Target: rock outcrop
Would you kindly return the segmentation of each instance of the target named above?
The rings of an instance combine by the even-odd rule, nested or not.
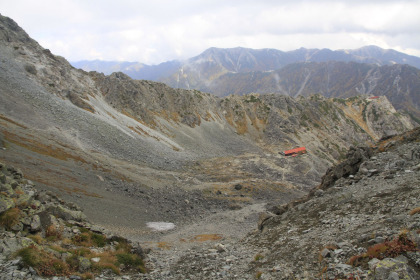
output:
[[[122,273],[128,274],[125,279],[146,272],[143,263],[144,254],[140,245],[132,243],[122,237],[116,236],[102,228],[88,222],[86,217],[78,206],[72,203],[67,203],[51,192],[37,190],[31,181],[25,179],[21,171],[10,166],[0,163],[0,259],[0,279],[42,279],[54,276],[62,276],[66,279],[79,279],[92,278],[95,274],[101,279],[113,279]]]

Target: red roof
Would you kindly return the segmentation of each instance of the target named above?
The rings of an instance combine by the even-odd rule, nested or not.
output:
[[[300,153],[304,153],[306,152],[306,148],[304,147],[301,147],[297,148],[289,150],[284,151],[285,156],[286,155],[290,155]]]
[[[378,96],[374,96],[372,97],[367,98],[369,99],[376,99],[380,97]]]

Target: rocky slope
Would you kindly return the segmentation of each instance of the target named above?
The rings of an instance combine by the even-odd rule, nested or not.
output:
[[[55,56],[34,41],[11,19],[1,16],[0,44],[1,63],[0,80],[0,129],[1,159],[8,164],[18,167],[41,188],[57,191],[66,199],[79,203],[94,221],[108,227],[133,233],[151,233],[145,224],[150,221],[166,220],[181,225],[213,212],[233,207],[241,207],[268,199],[282,201],[298,196],[319,182],[319,178],[332,163],[344,156],[346,150],[350,145],[370,142],[414,127],[405,114],[397,114],[385,97],[373,101],[360,98],[345,100],[327,99],[321,96],[294,99],[286,96],[268,95],[229,96],[223,99],[193,90],[173,89],[161,83],[133,80],[124,74],[116,73],[109,76],[75,69],[63,58]],[[296,146],[306,146],[309,152],[304,157],[286,158],[278,153]],[[237,183],[245,187],[239,191],[230,192]]]
[[[375,147],[358,147],[350,150],[345,160],[328,170],[319,186],[313,189],[307,197],[284,205],[276,205],[270,208],[271,212],[261,213],[258,228],[235,243],[227,239],[220,239],[215,242],[208,242],[207,246],[196,246],[168,265],[158,266],[150,275],[151,279],[312,279],[420,279],[420,210],[419,206],[420,156],[420,129],[381,142]],[[151,252],[152,257],[159,252]],[[172,252],[176,256],[176,249]]]

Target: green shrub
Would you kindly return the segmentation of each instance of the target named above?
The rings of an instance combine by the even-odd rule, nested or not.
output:
[[[264,258],[264,256],[260,254],[256,254],[258,255],[255,255],[254,260],[257,261],[258,261]]]
[[[21,215],[20,210],[19,208],[11,208],[9,209],[0,215],[0,225],[4,226],[7,230],[9,230],[15,225],[19,222],[20,216]]]
[[[146,271],[143,260],[138,256],[134,254],[126,253],[121,253],[116,255],[118,264],[122,264],[130,268],[134,268],[139,270],[141,273],[145,273]]]
[[[35,246],[31,246],[21,249],[17,252],[17,256],[20,256],[22,259],[23,264],[29,267],[36,267],[40,261],[38,257],[39,253]]]
[[[32,267],[42,276],[65,276],[70,274],[70,272],[68,264],[59,259],[58,259],[51,254],[41,249],[39,249],[33,245],[22,249],[17,252],[17,255],[21,257],[24,265],[28,267]]]
[[[77,255],[72,255],[66,258],[66,262],[70,268],[74,271],[78,271],[80,262],[79,261],[79,256]]]
[[[128,253],[121,253],[116,255],[119,264],[123,264],[127,266],[135,267],[136,266],[143,265],[143,262],[141,258],[136,255]]]
[[[106,244],[106,240],[105,236],[104,236],[100,234],[92,233],[91,237],[90,237],[93,243],[98,247],[104,247]]]

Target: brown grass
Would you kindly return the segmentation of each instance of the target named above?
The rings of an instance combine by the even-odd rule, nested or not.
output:
[[[206,115],[204,118],[205,121],[208,121],[213,120],[214,122],[214,119],[212,115],[211,115],[209,111],[208,112],[207,110]]]
[[[63,262],[62,260],[58,259],[51,254],[42,249],[38,248],[34,246],[29,246],[18,251],[17,255],[21,256],[23,262],[26,266],[30,266],[34,268],[39,275],[48,277],[53,276],[68,276],[70,273],[70,269],[67,263]]]
[[[63,149],[58,147],[54,147],[50,145],[45,144],[35,140],[35,137],[29,138],[25,138],[12,133],[7,131],[3,131],[5,139],[19,146],[27,149],[33,152],[65,161],[69,159],[73,160],[77,162],[88,163],[84,159],[77,155],[70,154]]]
[[[25,129],[27,129],[27,127],[6,117],[4,115],[0,114],[0,119],[4,120],[15,125]]]
[[[108,251],[104,251],[106,252],[98,253],[93,253],[88,255],[88,258],[100,257],[100,261],[99,262],[92,265],[94,269],[98,271],[102,271],[104,269],[111,269],[114,273],[119,275],[120,271],[115,264],[116,264],[117,260],[115,253],[110,252]]]
[[[41,245],[45,243],[45,239],[39,234],[35,234],[37,235],[29,235],[28,238],[29,238],[36,243],[36,244]]]
[[[60,240],[62,237],[62,231],[61,229],[57,229],[54,225],[50,225],[46,230],[45,232],[45,236],[48,240],[53,241]]]
[[[107,111],[106,113],[111,117],[114,119],[116,119],[116,117],[109,112]]]
[[[165,250],[169,250],[172,246],[167,242],[158,242],[157,245],[157,247]]]
[[[136,121],[145,125],[147,125],[153,128],[156,127],[156,124],[154,120],[151,120],[150,123],[147,124],[143,121],[134,116],[128,112],[124,110],[122,110],[122,114],[123,114],[128,117]]]
[[[362,266],[366,268],[368,263],[372,258],[376,258],[381,260],[389,257],[394,258],[406,252],[415,252],[419,251],[416,244],[407,236],[408,230],[403,230],[399,235],[399,236],[390,241],[386,241],[382,243],[376,244],[368,248],[366,253],[359,255],[351,257],[347,263],[353,266]]]
[[[261,260],[265,257],[261,254],[259,253],[255,255],[254,260],[257,261]]]
[[[63,185],[63,180],[60,181],[62,182],[56,182],[51,180],[45,179],[50,177],[40,176],[39,176],[38,172],[37,175],[33,175],[29,170],[25,172],[25,177],[30,180],[33,181],[53,187],[64,191],[68,193],[68,194],[77,193],[83,194],[83,195],[91,197],[102,198],[102,196],[93,192],[89,192],[85,190],[78,187],[68,187]],[[77,179],[71,178],[66,181],[69,182],[73,182],[77,183]]]
[[[235,122],[237,134],[242,135],[248,132],[248,126],[246,116],[245,116],[239,120],[236,122]]]
[[[190,238],[190,242],[199,242],[212,241],[216,241],[221,239],[224,237],[220,234],[200,234],[202,235],[197,235],[191,239]]]
[[[420,213],[420,207],[416,207],[418,208],[412,209],[409,213],[410,215],[414,215]]]

